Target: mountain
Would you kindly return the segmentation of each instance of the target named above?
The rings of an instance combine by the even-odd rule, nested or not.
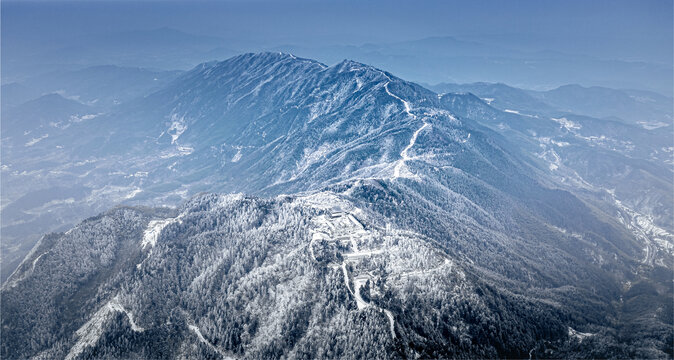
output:
[[[21,84],[14,82],[6,84],[3,84],[0,90],[2,105],[3,108],[7,108],[24,103],[30,100],[37,98],[40,94],[33,89],[31,89]]]
[[[479,97],[490,106],[503,110],[518,109],[515,111],[520,111],[525,113],[542,112],[551,112],[558,109],[532,95],[529,91],[506,85],[502,83],[494,83],[477,82],[479,83],[464,84],[442,83],[435,85],[424,85],[428,88],[440,94],[455,93],[470,93]]]
[[[674,104],[672,99],[654,92],[642,91],[617,90],[600,87],[584,87],[577,85],[566,85],[537,95],[547,102],[560,109],[573,109],[572,112],[598,117],[613,117],[641,124],[645,127],[660,127],[669,125],[673,122],[672,111]]]
[[[600,113],[601,102],[597,101],[596,109],[604,119],[582,115],[585,111],[593,112],[583,107],[588,101],[569,102],[571,109],[563,110],[547,99],[555,97],[558,91],[536,92],[519,89],[500,84],[477,83],[465,85],[445,84],[433,88],[450,92],[442,97],[465,108],[463,115],[473,118],[505,136],[516,138],[519,145],[528,144],[530,153],[549,162],[550,171],[562,175],[559,180],[595,190],[608,192],[610,198],[614,198],[617,191],[620,195],[614,199],[619,208],[626,204],[633,213],[626,222],[642,222],[644,226],[634,225],[638,232],[649,232],[650,224],[664,228],[671,233],[674,225],[672,221],[672,187],[671,183],[672,139],[671,110],[659,112],[660,105],[655,105],[649,110],[667,123],[652,123],[644,121],[647,117],[635,118],[622,118],[610,117],[611,112]],[[620,98],[614,108],[631,109],[624,112],[639,112],[645,103],[625,100],[629,91],[602,89],[603,93],[610,93]],[[656,94],[650,95],[665,105],[667,99]],[[508,113],[509,118],[504,118],[502,113],[489,108],[487,104]],[[479,99],[472,95],[455,95],[459,92],[478,95]],[[569,86],[578,89],[579,94],[584,94],[584,88]],[[595,89],[584,95],[592,99],[591,92],[600,90]]]
[[[585,87],[578,85],[567,85],[546,91],[536,91],[519,89],[502,84],[481,83],[465,84],[457,84],[444,83],[426,87],[441,93],[447,93],[470,92],[482,98],[491,105],[503,110],[514,110],[529,113],[537,113],[542,112],[549,116],[557,116],[571,113],[599,118],[605,118],[640,126],[650,130],[671,125],[673,117],[672,110],[674,103],[672,98],[654,92],[634,90],[619,90],[596,86],[590,87]]]
[[[44,93],[59,93],[67,97],[75,99],[83,103],[105,110],[109,108],[151,93],[164,87],[179,75],[181,71],[156,71],[147,69],[109,65],[100,65],[77,70],[55,72],[32,77],[21,82],[26,86]]]
[[[597,86],[615,88],[629,88],[649,90],[672,96],[672,75],[674,70],[669,62],[626,61],[623,57],[609,58],[573,52],[563,52],[547,50],[549,45],[539,44],[535,46],[493,41],[490,35],[484,39],[470,40],[444,36],[394,42],[354,45],[303,46],[290,44],[271,48],[270,50],[289,52],[318,59],[327,63],[334,63],[345,57],[386,69],[407,79],[425,83],[449,82],[454,83],[470,83],[484,81],[498,82],[534,89],[557,87],[563,84],[576,83],[586,86]]]
[[[74,100],[67,99],[60,95],[55,93],[51,93],[9,109],[5,113],[3,117],[7,120],[3,124],[3,129],[9,136],[26,135],[24,132],[38,131],[49,126],[54,127],[59,124],[68,120],[72,116],[86,113],[88,107]]]
[[[25,181],[42,168],[46,174],[59,171],[52,168],[65,159],[61,158],[63,149],[54,145],[43,147],[41,143],[50,137],[58,139],[63,133],[67,133],[71,127],[95,118],[99,114],[93,109],[77,101],[65,98],[58,94],[47,94],[19,105],[2,110],[2,148],[1,161],[2,181],[0,185],[2,194],[2,243],[0,247],[2,255],[2,279],[4,280],[21,261],[34,244],[44,232],[52,231],[64,225],[64,219],[78,219],[82,214],[73,214],[70,208],[75,199],[81,200],[85,189],[69,187],[67,181],[59,184],[52,183],[48,176]],[[55,212],[50,211],[53,206],[60,208]]]
[[[157,92],[123,104],[113,112],[76,123],[33,144],[36,152],[62,147],[49,163],[31,164],[15,156],[2,159],[13,172],[3,170],[5,186],[30,198],[47,184],[73,190],[70,219],[122,202],[133,205],[108,210],[69,229],[44,235],[2,286],[3,358],[174,357],[220,358],[316,357],[541,357],[666,357],[672,355],[672,224],[662,214],[673,213],[665,191],[671,183],[670,157],[646,158],[666,140],[642,128],[596,118],[554,118],[498,110],[472,94],[438,94],[369,65],[347,60],[332,66],[282,53],[243,54],[221,62],[204,63],[183,74]],[[24,214],[41,207],[60,213],[62,203],[27,205]],[[625,177],[625,188],[610,187],[611,171]],[[215,195],[202,192],[244,193],[248,195]],[[177,209],[161,207],[185,199]],[[2,146],[18,146],[11,136]]]

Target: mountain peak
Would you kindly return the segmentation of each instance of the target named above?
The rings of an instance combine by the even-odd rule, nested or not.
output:
[[[190,73],[195,73],[200,74],[205,77],[210,77],[214,75],[219,75],[230,74],[236,72],[242,75],[260,75],[278,71],[280,66],[285,67],[281,72],[291,71],[291,69],[318,70],[327,67],[315,60],[300,58],[291,54],[279,52],[261,52],[259,53],[247,53],[232,57],[222,61],[213,61],[200,64],[195,67]]]
[[[368,71],[375,71],[384,74],[385,72],[374,67],[374,66],[358,62],[350,59],[346,59],[333,66],[340,72],[363,71],[363,70]],[[391,76],[388,73],[387,76]]]
[[[271,52],[267,52],[249,53],[242,54],[231,58],[224,61],[225,62],[231,61],[235,62],[239,62],[262,63],[269,64],[278,62],[291,61],[318,63],[317,61],[310,59],[301,58],[294,55],[290,53],[278,52]]]

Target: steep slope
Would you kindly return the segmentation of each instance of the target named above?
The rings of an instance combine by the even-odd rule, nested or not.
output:
[[[593,334],[592,356],[643,357],[671,354],[671,283],[661,275],[672,267],[671,236],[666,230],[635,234],[632,220],[643,223],[606,192],[586,185],[574,169],[539,153],[545,136],[587,136],[560,119],[541,122],[536,118],[498,111],[472,95],[440,95],[366,65],[347,60],[332,67],[286,54],[246,54],[222,62],[202,64],[157,93],[129,104],[120,112],[76,124],[59,138],[47,138],[34,145],[46,150],[62,142],[70,147],[56,165],[34,169],[53,183],[75,180],[69,185],[93,189],[74,204],[90,209],[124,199],[153,204],[171,203],[200,191],[244,192],[273,198],[198,196],[174,212],[122,208],[86,221],[69,233],[46,236],[3,287],[3,297],[18,299],[3,304],[3,325],[11,329],[2,353],[8,356],[108,356],[127,357],[174,353],[186,356],[301,357],[314,353],[324,357],[525,357],[561,357],[585,354],[577,334]],[[81,245],[85,260],[81,266],[65,251]],[[60,264],[55,271],[40,268],[44,260]],[[623,304],[623,299],[632,303],[647,299],[642,309]],[[45,331],[34,333],[43,318]],[[642,320],[654,316],[658,321],[649,324]],[[169,339],[152,347],[155,338]],[[55,285],[38,291],[40,284]],[[85,168],[67,167],[76,162]]]
[[[466,270],[462,259],[454,259],[435,247],[431,240],[413,232],[373,226],[368,213],[327,192],[306,197],[265,200],[240,196],[201,196],[193,199],[174,213],[127,208],[117,209],[86,221],[66,233],[47,236],[3,290],[3,307],[5,332],[2,350],[3,357],[31,356],[77,358],[102,357],[201,357],[205,358],[328,357],[476,356],[480,357],[519,356],[548,336],[560,337],[566,333],[559,310],[540,301],[523,299],[497,291]],[[27,289],[49,283],[40,292],[32,293]],[[519,326],[531,329],[527,335],[520,333]],[[430,316],[430,323],[419,322]]]
[[[674,231],[672,220],[674,201],[672,197],[672,143],[671,133],[664,129],[650,130],[610,120],[599,119],[567,113],[551,114],[544,111],[525,113],[513,110],[504,112],[496,111],[471,94],[446,94],[441,97],[445,107],[453,109],[456,113],[475,120],[494,131],[513,140],[513,144],[541,161],[555,186],[566,189],[584,197],[594,197],[596,202],[613,204],[614,209],[608,213],[617,213],[624,223],[635,223],[635,226],[627,225],[641,237],[641,232],[650,233],[650,237],[657,238],[659,233],[670,240]],[[669,247],[663,244],[663,249],[669,253]]]
[[[606,119],[610,119],[632,125],[637,125],[646,129],[652,129],[666,127],[671,124],[673,117],[672,108],[674,99],[654,92],[624,89],[612,89],[598,86],[588,87],[577,85],[565,85],[548,91],[537,91],[520,89],[503,84],[483,83],[461,84],[442,83],[427,87],[441,94],[448,93],[472,93],[482,98],[489,104],[501,110],[517,110],[528,114],[543,113],[554,116],[566,113],[571,113]]]

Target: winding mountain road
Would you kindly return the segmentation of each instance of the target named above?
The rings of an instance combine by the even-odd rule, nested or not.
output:
[[[314,242],[319,239],[334,242],[348,241],[353,251],[347,252],[342,254],[343,261],[339,264],[330,264],[329,266],[335,269],[339,268],[342,271],[346,288],[356,301],[356,303],[359,311],[371,307],[385,314],[389,321],[389,326],[392,338],[396,338],[395,329],[395,320],[393,314],[388,310],[375,305],[364,299],[361,294],[361,289],[371,278],[371,274],[352,274],[349,270],[347,264],[354,263],[364,258],[384,253],[384,249],[359,249],[358,242],[363,241],[371,235],[355,217],[352,213],[338,211],[328,215],[321,215],[315,220],[317,227],[312,234],[312,239],[309,246],[311,257],[316,260],[314,249]],[[353,289],[350,281],[353,276]]]

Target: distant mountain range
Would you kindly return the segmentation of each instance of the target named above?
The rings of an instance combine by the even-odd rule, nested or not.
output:
[[[596,86],[587,88],[579,85],[565,85],[549,91],[536,91],[519,89],[503,84],[480,83],[466,84],[450,84],[425,85],[438,93],[472,93],[480,97],[490,105],[502,110],[515,110],[533,113],[558,114],[572,113],[625,122],[631,125],[639,125],[649,130],[664,127],[670,126],[673,120],[672,115],[672,110],[674,103],[671,97],[667,97],[654,92],[633,90],[618,90]]]
[[[28,78],[66,70],[78,70],[103,64],[125,67],[139,67],[166,71],[187,70],[202,62],[229,57],[239,53],[253,51],[282,51],[320,60],[327,64],[335,64],[346,58],[386,69],[411,81],[434,84],[445,82],[458,83],[470,83],[478,81],[502,82],[522,88],[547,89],[571,83],[593,86],[647,90],[672,96],[674,69],[671,64],[671,54],[665,56],[669,62],[653,58],[648,61],[628,61],[619,56],[603,57],[547,50],[545,44],[524,47],[538,50],[524,50],[511,41],[496,42],[478,38],[469,40],[448,36],[431,37],[405,41],[363,44],[325,45],[253,43],[235,38],[223,38],[215,36],[193,34],[167,27],[162,28],[117,32],[95,33],[74,37],[66,36],[46,42],[16,35],[7,37],[3,44],[4,53],[12,56],[3,55],[3,83],[23,81]]]
[[[348,60],[330,66],[286,53],[243,54],[224,61],[204,63],[182,74],[111,68],[120,83],[105,89],[77,82],[60,94],[45,95],[3,110],[2,149],[3,271],[16,269],[2,286],[3,358],[173,357],[177,358],[376,357],[475,357],[487,358],[672,357],[672,270],[674,263],[672,176],[674,148],[668,98],[649,93],[595,88],[565,87],[545,92],[526,91],[498,84],[439,85],[433,91],[372,66]],[[109,99],[141,73],[136,89],[117,103]],[[14,104],[28,97],[28,85],[12,85]],[[104,100],[103,104],[76,96],[79,91]],[[65,225],[102,211],[74,227]],[[115,207],[118,203],[155,206]],[[84,72],[107,75],[104,68]]]
[[[613,88],[632,88],[655,91],[671,97],[674,71],[670,63],[627,61],[611,58],[602,58],[585,55],[546,50],[540,51],[529,51],[519,50],[506,42],[502,44],[477,41],[469,41],[445,36],[390,43],[338,46],[300,46],[291,44],[270,48],[274,50],[289,52],[318,59],[329,64],[337,62],[345,57],[386,69],[403,77],[418,82],[434,84],[441,83],[469,83],[480,81],[500,82],[531,89],[547,89],[570,83],[579,83],[585,86],[601,86]]]

